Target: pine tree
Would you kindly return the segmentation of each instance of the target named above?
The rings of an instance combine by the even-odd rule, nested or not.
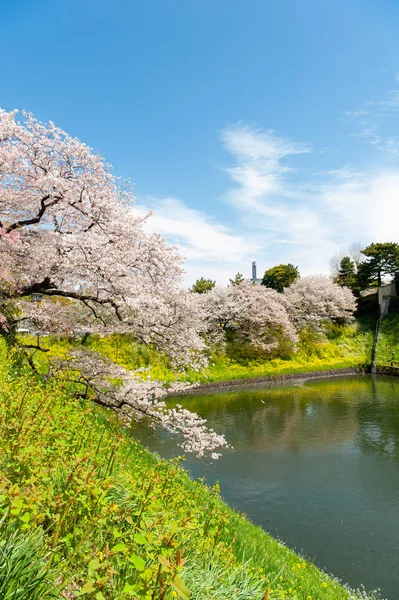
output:
[[[206,279],[202,277],[196,281],[190,289],[190,291],[194,293],[198,293],[202,294],[207,292],[211,290],[215,287],[216,282],[210,279]]]
[[[233,286],[239,285],[245,281],[245,280],[244,276],[240,273],[239,272],[235,275],[234,279],[229,279],[231,285],[235,285]]]
[[[344,256],[341,261],[338,273],[337,282],[340,286],[345,286],[351,288],[355,287],[357,282],[356,277],[356,271],[355,264],[349,256]]]
[[[387,243],[373,243],[366,247],[362,252],[368,259],[362,263],[359,268],[359,279],[362,289],[375,285],[381,286],[384,275],[391,275],[393,278],[399,270],[399,243],[389,242]]]

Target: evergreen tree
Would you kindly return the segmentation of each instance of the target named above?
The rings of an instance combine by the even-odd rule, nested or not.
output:
[[[202,277],[196,281],[190,289],[191,293],[197,293],[202,294],[207,292],[211,290],[215,287],[216,282],[210,279],[206,279]]]
[[[240,273],[239,272],[235,275],[234,279],[229,279],[231,285],[239,285],[245,281],[245,280],[244,276]]]
[[[387,243],[373,243],[366,247],[361,253],[368,258],[364,262],[359,265],[358,279],[361,290],[371,286],[381,286],[383,277],[387,275],[394,277],[399,270],[399,243],[389,242]]]
[[[344,256],[341,261],[338,272],[337,282],[340,286],[344,286],[348,287],[352,289],[356,287],[357,281],[355,264],[349,256]]]
[[[298,268],[291,264],[282,264],[271,268],[265,272],[262,282],[262,285],[274,289],[280,293],[281,293],[298,279],[300,276]]]

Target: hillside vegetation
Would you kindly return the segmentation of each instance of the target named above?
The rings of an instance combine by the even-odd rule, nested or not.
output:
[[[204,371],[189,369],[178,375],[171,369],[168,359],[157,351],[134,341],[131,335],[90,336],[85,343],[89,349],[99,352],[127,369],[148,368],[151,378],[169,382],[177,378],[190,382],[212,382],[266,376],[363,366],[368,364],[374,331],[373,319],[364,319],[348,325],[329,324],[324,335],[303,335],[298,345],[298,351],[286,358],[278,358],[266,359],[260,352],[249,346],[230,341],[223,352],[215,352],[209,355],[209,365]],[[47,359],[55,355],[65,355],[71,347],[71,342],[66,339],[43,337],[40,342],[43,348],[50,349],[45,357],[37,356],[36,361],[44,366]],[[382,350],[390,341],[382,336],[380,346]],[[395,316],[390,320],[396,323],[399,331],[399,318]],[[383,331],[389,331],[392,325],[388,325]],[[34,342],[33,338],[28,341]]]
[[[364,597],[347,590],[226,506],[219,496],[217,488],[211,489],[199,482],[193,482],[179,466],[178,461],[166,462],[152,455],[127,435],[112,412],[75,398],[70,384],[52,381],[45,383],[8,356],[2,344],[0,374],[0,455],[1,459],[0,508],[3,517],[0,524],[0,597],[12,600],[42,600],[46,598],[83,598],[101,600],[140,598],[150,599],[189,598],[201,600],[243,599],[340,600]]]
[[[392,361],[394,366],[399,366],[399,315],[395,314],[388,314],[382,321],[381,328],[377,345],[377,362],[382,365],[390,365]]]

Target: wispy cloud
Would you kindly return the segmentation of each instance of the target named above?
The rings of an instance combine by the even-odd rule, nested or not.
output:
[[[272,130],[262,131],[261,129],[238,123],[222,130],[221,134],[221,138],[227,150],[236,155],[241,159],[258,160],[265,161],[273,166],[278,161],[288,155],[307,153],[311,152],[311,146],[308,144],[293,142],[278,135]]]
[[[384,98],[375,100],[370,100],[368,103],[369,106],[379,107],[381,109],[387,111],[393,111],[395,112],[399,110],[399,89],[390,90]]]
[[[219,281],[226,282],[228,277],[232,277],[240,269],[244,272],[249,271],[250,263],[260,251],[260,245],[250,237],[246,238],[238,233],[233,233],[223,224],[217,222],[204,212],[188,207],[183,201],[173,198],[161,198],[148,197],[137,204],[136,209],[142,212],[153,211],[153,215],[146,223],[146,228],[160,233],[166,237],[170,243],[177,245],[187,262],[188,277],[186,282],[189,284],[198,277],[202,276],[215,278]]]
[[[300,172],[291,162],[295,155],[308,154],[313,151],[309,144],[293,142],[270,131],[265,132],[240,124],[223,130],[221,135],[223,144],[233,157],[235,165],[224,169],[234,184],[222,198],[238,211],[240,220],[246,228],[262,232],[263,248],[263,261],[270,263],[270,250],[276,262],[294,262],[301,263],[305,270],[310,271],[310,262],[314,271],[326,271],[326,262],[318,250],[322,245],[327,253],[333,254],[337,247],[330,225],[314,207],[313,197],[314,193],[312,181],[304,181],[299,185],[296,176]]]
[[[316,173],[306,172],[306,177],[297,178],[295,167],[286,165],[285,159],[301,152],[310,152],[309,146],[290,142],[268,132],[264,133],[246,126],[243,130],[239,126],[227,129],[229,144],[226,145],[226,131],[221,138],[232,155],[235,165],[225,170],[234,184],[223,197],[240,213],[240,220],[249,228],[263,232],[265,257],[272,248],[275,262],[283,261],[297,262],[304,272],[328,271],[328,260],[338,249],[356,239],[365,241],[395,239],[399,236],[399,172],[388,169],[376,172],[356,170],[349,167]],[[267,154],[260,157],[259,142],[267,138]],[[245,152],[238,150],[243,135],[245,140]]]
[[[226,191],[219,199],[227,208],[228,220],[221,222],[206,212],[189,206],[189,199],[141,197],[138,210],[154,210],[147,226],[165,236],[170,242],[179,246],[182,255],[186,257],[187,286],[200,276],[210,277],[224,284],[238,271],[249,276],[251,260],[257,259],[260,272],[275,264],[291,262],[298,265],[302,274],[329,272],[329,261],[331,256],[347,248],[355,239],[366,245],[372,241],[399,240],[399,164],[396,157],[399,153],[399,138],[382,131],[378,118],[387,123],[386,114],[395,117],[397,104],[399,110],[399,90],[391,90],[385,97],[367,102],[357,109],[345,111],[345,119],[356,126],[357,131],[348,134],[364,142],[371,157],[369,162],[362,167],[344,164],[340,167],[334,157],[334,169],[315,170],[313,164],[325,164],[328,159],[319,160],[326,150],[314,148],[307,142],[294,141],[273,131],[241,123],[225,127],[220,134],[221,142],[226,152],[226,163],[222,170],[226,177]]]
[[[234,206],[257,212],[269,217],[277,217],[283,214],[278,204],[270,199],[286,190],[286,176],[295,170],[286,159],[291,156],[312,152],[310,145],[292,142],[276,134],[272,131],[264,131],[245,125],[239,124],[225,128],[221,133],[222,142],[225,148],[237,160],[235,165],[224,169],[238,186],[229,190],[225,199]]]
[[[373,98],[368,100],[358,109],[344,111],[345,118],[357,125],[357,132],[351,133],[352,137],[358,137],[362,138],[366,144],[374,146],[377,150],[391,154],[398,154],[399,137],[383,134],[384,128],[380,126],[387,124],[387,118],[394,118],[399,116],[399,89],[396,87],[387,92],[379,98]],[[395,73],[395,82],[399,82],[399,73]]]
[[[361,117],[369,114],[369,111],[365,110],[346,110],[344,113],[345,116],[350,117]]]
[[[321,202],[333,216],[337,227],[341,228],[347,238],[352,234],[353,239],[361,239],[371,241],[389,241],[399,239],[399,171],[381,171],[374,173],[363,173],[354,179],[324,186],[321,190],[320,197]]]

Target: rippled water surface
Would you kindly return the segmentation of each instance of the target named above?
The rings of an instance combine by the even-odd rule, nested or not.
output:
[[[363,583],[368,589],[381,588],[383,596],[391,600],[399,600],[399,379],[363,377],[326,379],[277,388],[243,390],[227,393],[179,398],[180,403],[204,416],[217,432],[223,432],[234,448],[213,464],[207,465],[196,459],[186,460],[186,466],[195,478],[205,476],[209,483],[220,481],[222,495],[231,505],[246,513],[256,523],[314,561],[319,566],[355,587]],[[166,457],[182,453],[174,442],[161,435],[156,435],[138,426],[134,432],[148,447]]]

